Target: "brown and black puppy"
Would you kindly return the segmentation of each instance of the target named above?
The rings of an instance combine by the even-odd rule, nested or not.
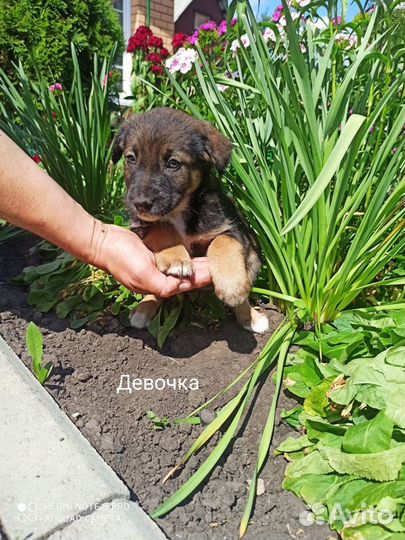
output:
[[[200,121],[182,112],[167,108],[159,108],[131,118],[124,123],[114,142],[112,159],[116,163],[123,154],[125,158],[125,179],[128,191],[126,201],[131,218],[131,229],[138,234],[155,254],[157,265],[162,272],[176,276],[190,276],[194,273],[191,257],[206,255],[216,294],[224,303],[234,308],[238,320],[243,327],[254,332],[265,332],[268,327],[267,317],[250,307],[248,300],[249,292],[260,265],[258,254],[250,234],[231,201],[222,191],[218,175],[223,172],[229,161],[232,149],[231,143],[209,123]],[[141,302],[131,318],[131,325],[138,328],[146,327],[156,313],[163,300],[149,294]]]

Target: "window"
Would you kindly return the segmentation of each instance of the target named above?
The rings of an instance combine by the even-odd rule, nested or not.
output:
[[[122,99],[131,94],[131,83],[132,61],[132,54],[123,51],[118,57],[114,67],[122,74],[120,90],[120,95]],[[131,35],[131,0],[112,0],[113,9],[117,12],[118,17],[123,29],[124,41],[126,45]]]
[[[202,24],[210,20],[210,17],[209,16],[196,11],[194,13],[194,28],[197,28]]]

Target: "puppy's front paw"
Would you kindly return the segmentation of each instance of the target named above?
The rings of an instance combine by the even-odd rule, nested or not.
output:
[[[146,328],[150,323],[157,313],[162,303],[162,299],[158,298],[153,295],[146,295],[136,308],[132,313],[130,317],[130,323],[132,327],[139,329]]]
[[[131,327],[139,329],[141,329],[145,328],[149,325],[150,321],[150,320],[145,312],[144,314],[142,311],[135,311],[130,318],[130,323]]]
[[[184,247],[184,254],[179,250],[173,251],[167,250],[155,254],[158,269],[167,275],[170,275],[178,277],[191,277],[194,273],[194,268],[191,260],[187,252]]]

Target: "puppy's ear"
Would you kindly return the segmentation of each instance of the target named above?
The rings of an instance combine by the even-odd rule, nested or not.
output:
[[[221,174],[224,171],[229,162],[231,156],[232,148],[231,142],[209,123],[205,123],[204,134],[206,138],[204,152],[204,158],[212,163]]]
[[[115,165],[122,156],[126,140],[127,135],[129,130],[128,123],[124,122],[117,133],[114,140],[112,150],[112,160]]]

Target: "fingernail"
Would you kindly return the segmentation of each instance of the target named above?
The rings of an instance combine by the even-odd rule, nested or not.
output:
[[[186,291],[191,289],[191,283],[189,282],[181,282],[179,286],[179,291]]]

